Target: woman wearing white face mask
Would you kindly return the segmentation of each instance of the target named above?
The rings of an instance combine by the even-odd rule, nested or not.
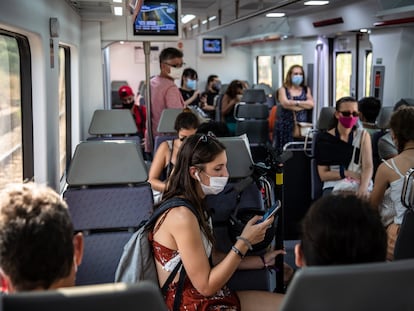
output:
[[[282,87],[280,87],[276,93],[277,98],[281,105],[274,128],[273,138],[274,138],[273,144],[280,153],[286,143],[292,142],[294,139],[294,119],[298,122],[312,122],[311,110],[314,105],[314,103],[310,88],[305,85],[305,77],[303,67],[299,65],[294,65],[289,68]]]
[[[285,252],[281,251],[269,251],[264,256],[265,264],[259,256],[250,256],[244,257],[251,244],[256,244],[264,239],[267,228],[274,221],[273,217],[260,223],[256,224],[261,217],[256,215],[246,225],[239,238],[227,254],[219,254],[214,251],[211,223],[205,204],[204,199],[207,194],[217,194],[223,190],[227,182],[228,177],[226,152],[223,144],[210,135],[198,134],[188,137],[181,146],[176,163],[163,196],[163,201],[178,197],[186,200],[196,210],[196,214],[184,206],[178,206],[169,210],[161,215],[154,227],[152,238],[153,248],[160,285],[164,283],[176,265],[181,261],[186,272],[179,310],[256,310],[259,303],[261,310],[277,310],[283,296],[279,294],[263,291],[251,291],[233,292],[225,285],[237,268],[254,269],[260,269],[267,265],[272,265],[276,256]],[[177,289],[178,275],[169,286],[165,298],[168,309],[172,310]],[[215,263],[213,267],[209,262]]]

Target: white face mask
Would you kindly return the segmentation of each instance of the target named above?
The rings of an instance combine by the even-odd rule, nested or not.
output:
[[[228,177],[214,177],[210,176],[205,173],[204,174],[209,177],[210,181],[210,186],[208,186],[202,183],[199,174],[196,170],[195,175],[197,179],[200,183],[202,190],[205,195],[215,195],[223,191],[227,183],[228,179]]]
[[[183,71],[184,71],[184,69],[183,67],[179,68],[177,68],[170,66],[170,70],[169,77],[170,77],[175,80],[181,79]]]

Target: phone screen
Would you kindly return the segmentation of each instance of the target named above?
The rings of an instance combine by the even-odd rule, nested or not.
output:
[[[279,199],[277,202],[270,207],[268,211],[264,214],[262,218],[259,222],[259,223],[264,221],[275,214],[280,208],[281,206]]]

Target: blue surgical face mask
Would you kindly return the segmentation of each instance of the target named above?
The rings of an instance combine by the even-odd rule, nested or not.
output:
[[[294,75],[292,78],[292,82],[293,84],[298,86],[302,84],[303,80],[303,76],[301,75]]]
[[[187,80],[186,84],[187,88],[188,88],[192,90],[195,90],[196,88],[196,80],[188,79]]]

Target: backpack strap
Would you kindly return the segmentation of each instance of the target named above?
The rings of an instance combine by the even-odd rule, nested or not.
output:
[[[172,271],[163,285],[161,289],[161,293],[165,294],[169,286],[172,282],[178,272],[178,270],[182,267],[180,274],[179,280],[177,284],[177,289],[176,294],[174,300],[173,311],[177,311],[181,309],[180,308],[181,301],[184,284],[184,280],[186,276],[186,272],[182,264],[181,260]],[[146,224],[147,227],[152,226],[160,216],[166,211],[171,208],[179,206],[185,206],[191,210],[196,216],[198,218],[197,212],[190,202],[182,198],[175,197],[161,203],[161,204],[154,212]]]

